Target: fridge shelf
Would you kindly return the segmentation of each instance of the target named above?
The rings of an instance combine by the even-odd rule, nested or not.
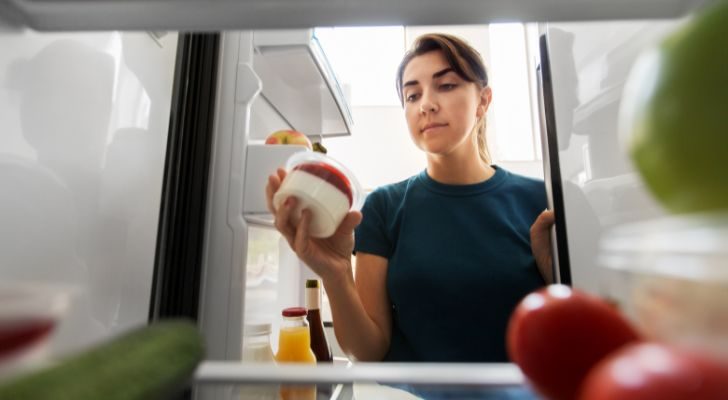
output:
[[[366,383],[424,385],[435,386],[503,387],[520,386],[524,384],[525,380],[520,370],[514,364],[458,363],[357,363],[346,365],[318,365],[314,366],[284,365],[221,361],[208,361],[202,363],[195,372],[194,380],[196,384],[213,384],[228,385],[233,384],[292,383],[341,384]]]
[[[347,136],[351,134],[352,116],[340,85],[322,48],[312,29],[299,29],[297,30],[267,30],[254,32],[254,41],[255,54],[253,58],[254,68],[262,82],[262,96],[277,114],[291,127],[313,138],[320,137]]]
[[[255,226],[270,228],[274,228],[274,219],[272,214],[267,213],[265,214],[244,214],[244,220],[249,224]]]

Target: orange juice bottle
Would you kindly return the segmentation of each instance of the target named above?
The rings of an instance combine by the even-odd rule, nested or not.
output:
[[[283,320],[279,334],[279,342],[278,351],[275,358],[278,363],[301,363],[316,364],[316,358],[310,347],[311,341],[309,327],[305,319],[307,312],[306,308],[300,307],[285,308],[282,312]],[[316,400],[316,389],[315,385],[282,385],[280,392],[281,400]]]

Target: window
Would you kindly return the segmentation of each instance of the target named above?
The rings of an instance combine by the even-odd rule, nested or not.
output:
[[[315,34],[325,52],[330,63],[338,78],[340,83],[349,97],[349,102],[352,107],[367,106],[399,106],[399,102],[395,87],[396,68],[405,50],[404,27],[400,26],[390,27],[350,27],[316,28]]]
[[[531,98],[532,88],[530,65],[527,50],[527,38],[524,25],[519,23],[490,24],[490,45],[491,85],[494,93],[492,106],[494,118],[491,122],[493,128],[491,146],[494,159],[509,161],[530,161],[538,159],[536,144],[537,132],[534,132],[534,115]]]

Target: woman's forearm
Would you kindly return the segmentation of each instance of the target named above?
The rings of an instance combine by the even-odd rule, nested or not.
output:
[[[340,346],[345,353],[360,361],[381,361],[389,348],[389,335],[382,330],[368,314],[357,291],[351,270],[347,274],[343,274],[335,279],[330,279],[323,281],[326,292],[328,296],[332,313],[335,336]]]

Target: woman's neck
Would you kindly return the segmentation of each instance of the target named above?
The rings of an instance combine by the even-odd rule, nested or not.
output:
[[[494,168],[487,164],[476,154],[476,156],[464,157],[442,156],[428,155],[428,163],[427,172],[430,177],[439,183],[458,185],[473,184],[485,181],[492,177],[495,173]]]

